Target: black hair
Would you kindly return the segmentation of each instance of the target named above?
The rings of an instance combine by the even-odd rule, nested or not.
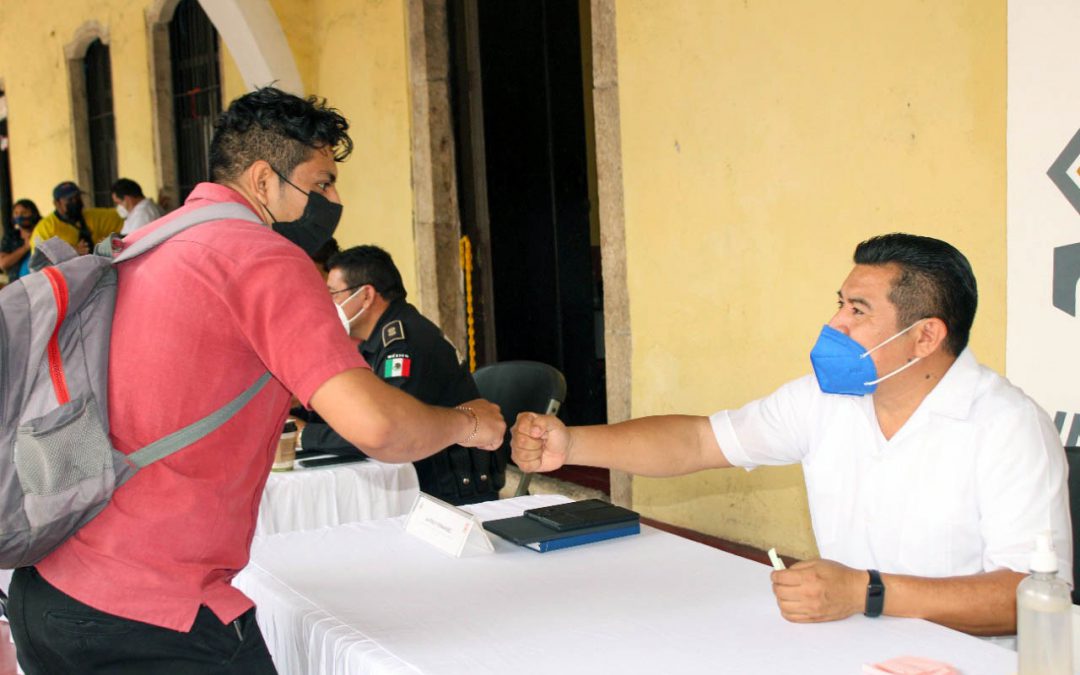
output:
[[[143,198],[144,194],[140,185],[131,179],[125,178],[120,178],[111,185],[111,193],[118,198],[123,199],[128,196]]]
[[[224,113],[218,117],[209,151],[210,179],[218,184],[233,180],[256,161],[265,159],[282,177],[288,177],[298,165],[309,159],[313,150],[328,148],[333,152],[335,161],[344,161],[354,148],[348,132],[348,121],[334,109],[327,107],[325,100],[314,96],[304,99],[272,87],[264,87],[235,99]]]
[[[40,221],[41,217],[39,209],[32,200],[25,198],[16,201],[12,206],[13,209],[19,206],[23,207],[31,211],[35,220],[36,221]]]
[[[400,274],[391,257],[385,250],[373,245],[364,245],[351,248],[332,256],[327,264],[327,270],[340,269],[348,286],[352,288],[370,284],[388,302],[406,298],[407,294]]]
[[[4,250],[6,253],[9,242],[12,243],[11,251],[22,245],[22,241],[18,226],[14,223],[13,214],[11,215],[13,219],[3,218],[2,235]],[[15,207],[21,206],[31,211],[34,225],[41,220],[40,213],[35,203],[28,199],[21,199],[12,204],[12,212]]]
[[[859,244],[854,252],[854,263],[864,265],[896,264],[900,270],[890,292],[889,299],[898,310],[898,327],[906,327],[923,318],[939,318],[945,323],[948,332],[944,346],[950,354],[959,355],[967,345],[977,306],[978,296],[976,280],[969,262],[961,252],[946,242],[934,238],[901,233],[895,233],[874,237]]]

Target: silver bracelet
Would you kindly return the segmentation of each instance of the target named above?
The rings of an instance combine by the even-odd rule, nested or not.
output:
[[[476,436],[479,430],[479,418],[473,409],[468,406],[458,406],[454,409],[466,413],[472,417],[474,424],[474,426],[470,434],[463,440],[457,444],[464,446]]]

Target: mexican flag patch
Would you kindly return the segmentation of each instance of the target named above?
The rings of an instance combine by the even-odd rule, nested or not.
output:
[[[403,377],[409,377],[411,359],[407,357],[396,357],[385,360],[383,378]]]

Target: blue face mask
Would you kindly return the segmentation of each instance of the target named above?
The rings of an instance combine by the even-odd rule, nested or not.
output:
[[[826,393],[862,396],[873,393],[878,383],[895,375],[918,362],[921,357],[913,359],[901,367],[879,378],[873,361],[870,354],[910,330],[919,322],[917,321],[870,350],[866,350],[857,342],[847,335],[827,325],[823,327],[818,339],[810,354],[810,357],[820,389]]]

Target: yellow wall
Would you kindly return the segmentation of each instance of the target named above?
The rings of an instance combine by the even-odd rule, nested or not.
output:
[[[325,97],[348,118],[355,149],[351,159],[342,166],[338,182],[345,206],[337,240],[345,247],[364,243],[377,244],[390,252],[401,272],[412,302],[420,301],[417,292],[411,177],[410,109],[404,0],[318,0],[315,4],[313,34],[319,57],[313,69],[312,92]]]
[[[355,148],[352,158],[340,167],[338,187],[345,209],[336,237],[343,248],[360,244],[377,244],[392,254],[413,302],[421,301],[417,292],[410,155],[410,108],[407,65],[406,16],[404,0],[318,0],[314,2],[275,0],[271,3],[282,26],[307,92],[325,98],[348,119]],[[223,89],[227,102],[247,90],[227,48],[223,52]]]
[[[85,2],[77,11],[71,11],[68,2],[0,2],[0,77],[4,80],[8,102],[13,191],[15,198],[33,198],[43,211],[51,210],[51,188],[61,181],[75,178],[73,139],[71,128],[71,98],[68,82],[64,46],[74,39],[77,29],[86,22],[95,21],[107,31],[113,70],[113,89],[119,174],[137,180],[151,196],[158,190],[154,165],[144,0],[102,0]]]
[[[308,93],[324,96],[349,119],[356,148],[352,158],[342,166],[339,186],[345,208],[337,239],[344,246],[375,242],[392,252],[408,288],[416,289],[410,160],[410,118],[404,0],[272,0]],[[112,60],[119,174],[137,180],[151,197],[157,194],[145,12],[150,0],[47,0],[39,2],[0,2],[0,76],[7,90],[13,183],[15,198],[30,197],[43,209],[51,209],[51,187],[75,176],[70,94],[63,49],[83,22],[96,21],[107,31]],[[222,88],[224,105],[247,89],[227,47],[222,46]]]
[[[983,361],[1001,371],[1004,365],[1005,173],[1005,1],[957,0],[947,3],[754,0],[626,0],[617,3],[618,62],[633,360],[633,413],[706,412],[740,404],[808,371],[807,352],[833,309],[833,295],[849,268],[852,248],[862,238],[892,229],[927,233],[950,239],[970,256],[983,291],[972,347]],[[357,149],[342,169],[340,184],[345,210],[338,237],[343,246],[377,242],[394,254],[409,288],[416,289],[410,166],[410,109],[405,0],[272,0],[308,92],[324,96],[350,120]],[[145,17],[149,0],[43,0],[39,2],[0,2],[0,71],[8,96],[14,193],[48,207],[52,185],[74,175],[69,95],[63,49],[81,23],[95,19],[109,31],[120,171],[156,194]],[[729,538],[804,556],[814,552],[800,475],[797,469],[715,472],[671,480],[635,479],[635,505],[648,515]],[[222,66],[225,102],[246,89],[227,52]]]
[[[945,3],[912,3],[907,0],[787,2],[637,0],[617,3],[618,65],[633,356],[633,415],[678,411],[704,414],[767,394],[783,382],[809,372],[808,351],[835,308],[835,292],[849,270],[854,245],[873,234],[899,230],[939,236],[953,242],[970,257],[983,291],[971,345],[981,361],[1003,372],[1005,311],[1005,186],[1006,2],[961,0]],[[809,556],[814,550],[799,468],[714,472],[673,480],[634,479],[634,505],[648,516],[754,545]]]

